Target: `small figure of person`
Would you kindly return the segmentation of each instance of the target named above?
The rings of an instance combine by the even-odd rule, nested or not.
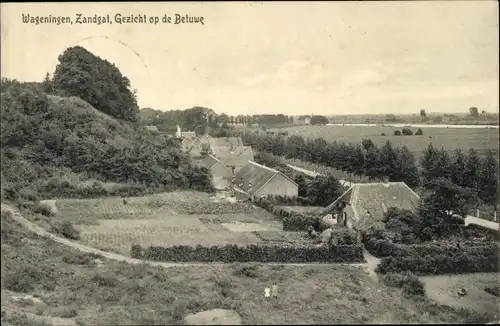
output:
[[[276,283],[273,283],[272,286],[272,294],[273,298],[277,299],[278,297],[278,288]]]
[[[266,299],[270,297],[270,289],[266,284],[265,291],[265,297]]]

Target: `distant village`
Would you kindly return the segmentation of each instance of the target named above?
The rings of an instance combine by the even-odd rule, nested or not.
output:
[[[251,146],[244,146],[241,137],[212,137],[208,135],[198,136],[192,131],[182,131],[181,127],[177,126],[176,138],[182,139],[181,146],[184,151],[189,153],[198,165],[208,168],[212,174],[214,187],[218,190],[231,190],[238,200],[251,200],[265,196],[273,195],[275,196],[298,197],[298,185],[291,179],[275,169],[259,164],[254,161],[254,154]]]

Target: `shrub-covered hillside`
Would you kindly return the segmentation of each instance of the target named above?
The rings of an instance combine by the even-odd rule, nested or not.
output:
[[[178,141],[169,136],[151,133],[138,127],[132,122],[117,119],[93,107],[78,96],[64,97],[47,94],[64,94],[61,90],[53,87],[52,81],[47,80],[40,84],[34,83],[24,83],[2,79],[1,98],[1,174],[2,198],[30,200],[46,197],[90,197],[98,195],[120,194],[127,193],[139,194],[147,190],[167,190],[183,188],[200,189],[211,189],[210,176],[208,170],[195,167],[188,156],[180,150]],[[78,78],[82,72],[75,69],[71,77],[71,71],[64,73],[66,78]],[[101,87],[116,88],[112,83],[103,83]],[[80,50],[72,55],[73,60],[78,61]],[[114,102],[113,97],[102,97],[100,100]],[[111,182],[117,184],[112,189],[108,187]]]

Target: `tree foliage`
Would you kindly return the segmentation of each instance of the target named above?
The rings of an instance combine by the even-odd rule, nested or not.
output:
[[[319,115],[315,115],[311,117],[310,124],[313,125],[325,125],[329,123],[329,119],[324,116]]]
[[[172,189],[192,187],[198,189],[211,189],[209,171],[193,166],[188,155],[182,152],[177,141],[165,135],[155,135],[135,127],[126,122],[120,122],[106,115],[102,115],[82,99],[75,97],[65,98],[47,95],[38,89],[20,83],[7,87],[1,96],[2,116],[1,120],[2,170],[2,187],[9,191],[41,193],[48,189],[60,188],[58,195],[65,196],[64,190],[73,182],[76,176],[119,183],[138,184],[148,187],[166,189]],[[67,175],[73,175],[72,179],[68,179]]]
[[[55,89],[62,90],[73,96],[78,96],[90,104],[97,109],[111,116],[125,121],[136,122],[139,117],[139,110],[135,93],[131,89],[130,81],[127,77],[123,76],[119,69],[113,64],[91,53],[84,48],[79,46],[74,46],[66,49],[58,58],[59,63],[56,67],[53,77],[52,86]]]

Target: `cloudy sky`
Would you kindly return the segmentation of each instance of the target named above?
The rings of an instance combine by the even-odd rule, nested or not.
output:
[[[472,105],[491,112],[498,111],[499,95],[499,70],[498,59],[499,37],[498,24],[499,14],[497,1],[407,1],[401,2],[375,2],[177,3],[115,3],[1,4],[2,41],[1,52],[1,76],[27,81],[42,80],[47,71],[53,73],[59,55],[69,46],[80,45],[97,55],[115,63],[138,91],[140,106],[164,110],[188,108],[199,105],[230,114],[275,113],[298,114],[305,113],[328,114],[415,113],[423,108],[430,112],[466,112]],[[43,25],[23,24],[22,13],[41,16],[56,15],[75,17],[77,13],[88,15],[143,14],[150,16],[176,15],[204,16],[204,24],[169,24]]]

